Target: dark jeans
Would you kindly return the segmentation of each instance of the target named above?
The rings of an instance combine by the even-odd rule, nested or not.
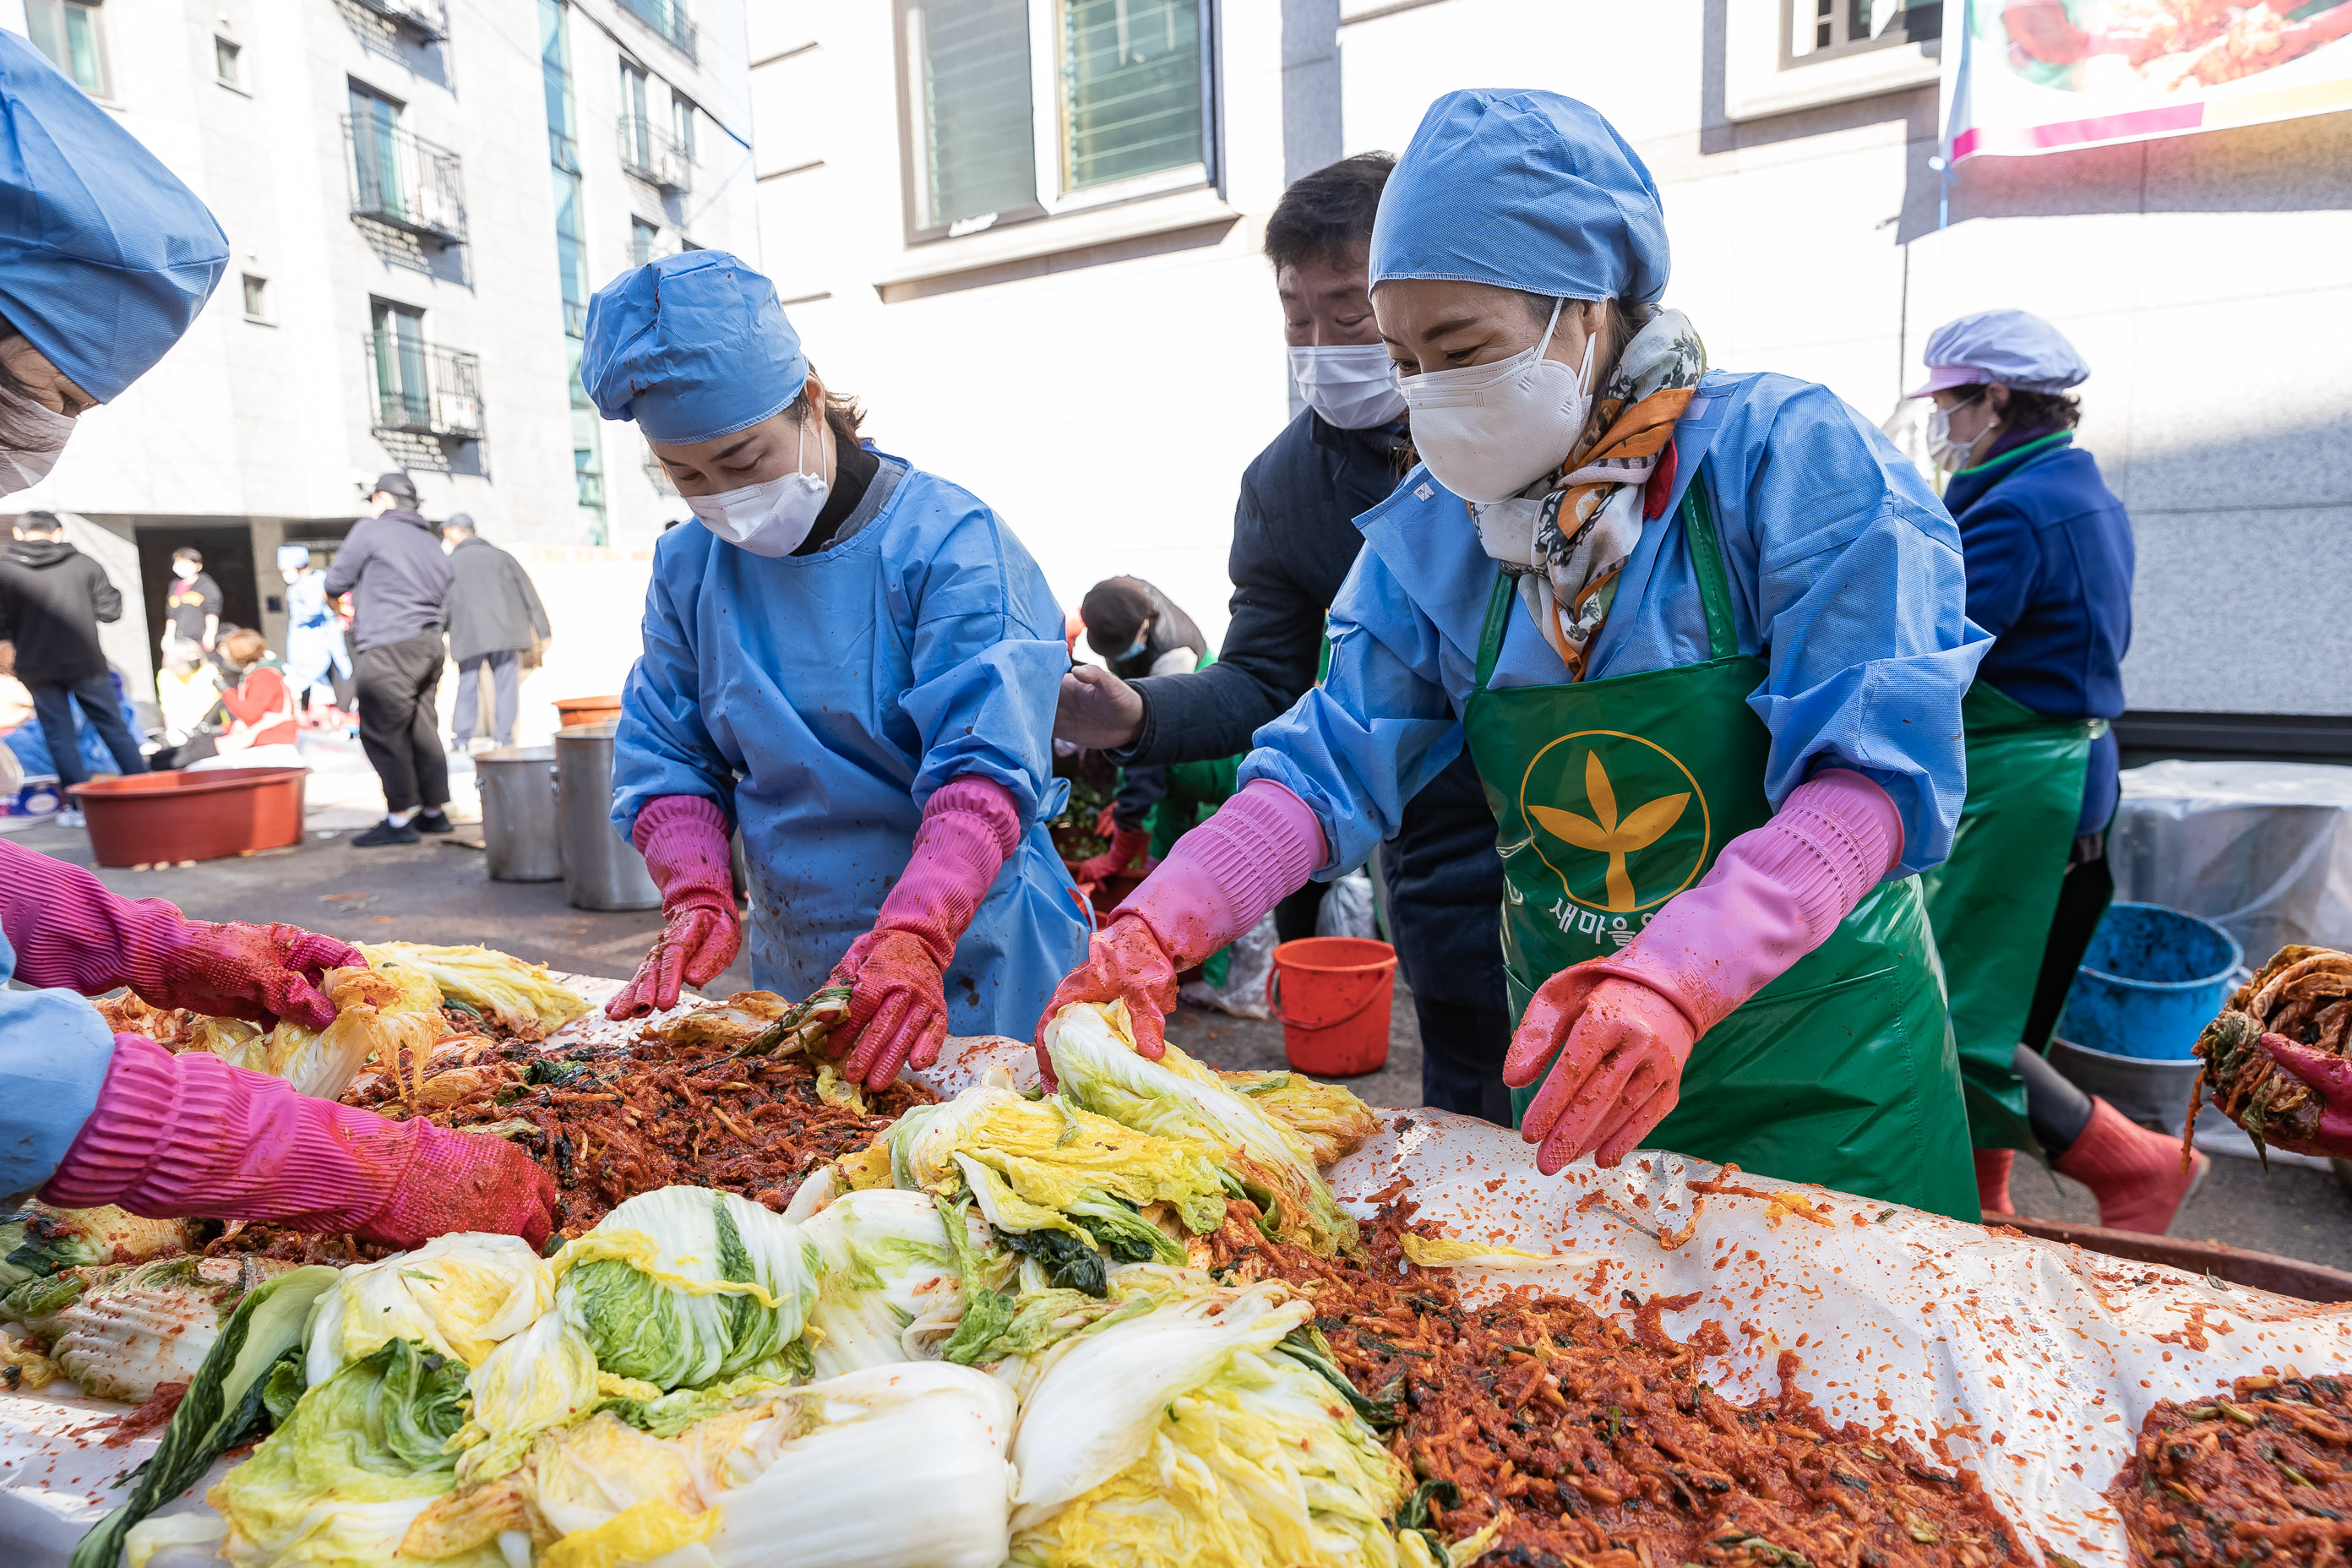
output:
[[[1511,1126],[1510,1092],[1500,1076],[1512,1033],[1507,1007],[1475,1006],[1424,1000],[1416,994],[1413,1001],[1423,1046],[1423,1095],[1425,1105],[1482,1119],[1505,1127]]]
[[[502,650],[458,661],[458,679],[452,721],[452,735],[461,745],[475,733],[478,714],[478,673],[486,664],[491,672],[494,688],[494,739],[500,747],[512,745],[519,706],[519,650]]]
[[[89,776],[81,761],[79,739],[72,718],[72,702],[76,700],[124,774],[144,773],[149,769],[122,715],[118,694],[111,675],[103,671],[69,683],[48,683],[22,677],[33,700],[43,737],[49,750],[61,788],[87,782]]]
[[[363,649],[355,656],[354,669],[362,746],[383,787],[387,812],[399,812],[419,805],[439,810],[448,800],[447,764],[440,741],[436,693],[446,656],[443,634],[434,629],[399,642]]]

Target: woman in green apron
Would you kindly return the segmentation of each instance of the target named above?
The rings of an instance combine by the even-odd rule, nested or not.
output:
[[[2145,1130],[2060,1078],[2042,1058],[2070,983],[2112,891],[2104,843],[2117,795],[2117,752],[2107,721],[2124,710],[2121,663],[2129,639],[2134,549],[2128,518],[2090,455],[2072,441],[2079,406],[2069,391],[2089,374],[2079,353],[2051,323],[2022,310],[2003,310],[1965,315],[1935,330],[1927,342],[1927,380],[1911,395],[1936,400],[1928,429],[1931,457],[1952,473],[1945,499],[1960,529],[1969,582],[1969,616],[1994,637],[1965,701],[1969,795],[1948,858],[1922,879],[1948,988],[1983,1209],[2006,1214],[2014,1151],[2038,1149],[2095,1192],[2103,1226],[2162,1233],[2205,1166],[2183,1173],[2174,1135]]]
[[[1656,306],[1669,271],[1662,209],[1648,171],[1595,110],[1549,92],[1454,92],[1434,103],[1385,189],[1371,248],[1374,308],[1405,388],[1421,467],[1359,522],[1368,542],[1332,609],[1328,678],[1257,736],[1234,799],[1184,841],[1110,922],[1055,1002],[1127,1000],[1149,1054],[1175,969],[1305,880],[1357,866],[1397,826],[1407,801],[1467,745],[1493,802],[1507,878],[1503,942],[1517,1026],[1506,1073],[1546,1172],[1590,1152],[1607,1164],[1643,1143],[1957,1215],[1976,1215],[1960,1083],[1916,874],[1942,858],[1963,794],[1960,707],[1985,640],[1967,621],[1958,533],[1914,468],[1827,390],[1778,375],[1710,373],[1689,321]]]

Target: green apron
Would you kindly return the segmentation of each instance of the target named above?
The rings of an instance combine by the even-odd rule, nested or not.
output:
[[[1964,700],[1968,794],[1948,858],[1920,878],[1950,1001],[1972,1142],[1979,1148],[2035,1149],[2025,1114],[2024,1086],[2011,1065],[2034,994],[2081,809],[2094,721],[2041,716],[1979,679]]]
[[[1498,847],[1507,873],[1503,945],[1515,1025],[1538,985],[1559,970],[1622,949],[1657,907],[1703,877],[1726,841],[1770,819],[1762,784],[1771,737],[1745,700],[1768,673],[1762,660],[1738,655],[1723,561],[1700,484],[1693,482],[1681,509],[1714,655],[1707,662],[1585,682],[1496,689],[1489,686],[1515,597],[1508,576],[1499,577],[1489,606],[1464,730],[1498,822]],[[1958,1217],[1979,1217],[1959,1079],[1929,929],[1915,878],[1878,886],[1825,942],[1706,1035],[1684,1068],[1678,1104],[1644,1143]],[[1515,1121],[1534,1098],[1534,1087],[1512,1091]]]

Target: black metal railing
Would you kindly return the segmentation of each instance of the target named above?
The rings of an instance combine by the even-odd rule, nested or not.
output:
[[[352,215],[446,243],[464,242],[467,229],[459,155],[395,125],[387,125],[372,116],[346,115],[342,121],[352,186]]]
[[[446,0],[353,0],[360,7],[383,18],[422,41],[430,42],[447,37],[448,26]]]
[[[697,58],[697,28],[687,15],[684,0],[622,0],[623,7],[690,59]]]
[[[616,126],[621,160],[625,172],[667,194],[685,194],[692,188],[692,164],[688,156],[671,138],[642,116],[625,115],[619,120]]]
[[[393,332],[370,332],[363,337],[369,380],[375,397],[374,430],[465,439],[481,439],[485,433],[480,395],[479,360],[476,355]]]

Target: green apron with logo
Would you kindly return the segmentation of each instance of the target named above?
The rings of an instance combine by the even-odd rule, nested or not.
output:
[[[1768,673],[1762,661],[1738,653],[1726,571],[1700,484],[1693,482],[1681,509],[1714,656],[1706,662],[1586,682],[1496,689],[1489,686],[1515,597],[1509,577],[1499,575],[1486,617],[1464,731],[1498,822],[1498,847],[1507,873],[1503,941],[1514,1023],[1540,984],[1563,968],[1622,950],[1659,906],[1702,878],[1726,842],[1771,818],[1762,784],[1771,737],[1745,700]],[[1930,931],[1916,878],[1879,885],[1825,942],[1707,1033],[1684,1066],[1678,1104],[1644,1144],[1969,1220],[1979,1216],[1960,1083]],[[1534,1098],[1534,1086],[1512,1091],[1515,1121]]]
[[[1973,1145],[1981,1148],[2035,1149],[2026,1119],[2024,1087],[2012,1064],[2037,984],[2080,814],[2095,721],[2038,715],[1979,679],[1964,700],[1968,794],[1948,858],[1920,878],[1948,994]]]

